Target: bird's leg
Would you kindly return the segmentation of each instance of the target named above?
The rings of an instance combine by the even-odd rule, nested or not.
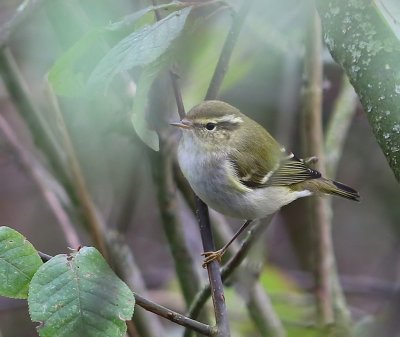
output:
[[[204,269],[205,267],[206,269],[207,264],[215,260],[219,261],[220,262],[222,257],[228,248],[237,237],[249,226],[252,221],[253,220],[247,220],[234,235],[231,240],[227,243],[220,249],[216,251],[211,251],[202,253],[201,255],[205,257],[202,265]]]

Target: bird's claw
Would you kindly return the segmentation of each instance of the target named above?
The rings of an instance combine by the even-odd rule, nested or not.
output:
[[[209,263],[216,260],[216,261],[220,262],[223,255],[225,251],[222,249],[215,251],[210,251],[202,253],[201,255],[204,256],[204,260],[202,266],[204,268],[206,268]]]

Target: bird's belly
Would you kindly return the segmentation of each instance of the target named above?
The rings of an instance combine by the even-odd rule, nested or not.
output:
[[[302,192],[292,192],[288,187],[271,187],[256,189],[249,189],[244,186],[241,190],[229,179],[228,168],[223,165],[224,160],[209,160],[210,156],[204,157],[199,154],[194,153],[190,156],[181,156],[178,151],[179,163],[183,173],[189,182],[195,193],[210,207],[221,213],[232,217],[244,219],[255,219],[264,217],[275,212],[285,205],[302,196]]]

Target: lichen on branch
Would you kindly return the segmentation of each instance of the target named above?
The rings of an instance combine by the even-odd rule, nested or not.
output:
[[[343,67],[356,91],[367,115],[374,134],[388,162],[398,181],[400,181],[400,50],[400,42],[394,31],[375,1],[349,0],[350,1],[331,0],[317,2],[324,32],[324,39],[334,59]]]

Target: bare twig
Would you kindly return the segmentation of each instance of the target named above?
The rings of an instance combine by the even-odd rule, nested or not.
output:
[[[209,284],[212,297],[215,314],[217,329],[217,337],[226,337],[230,336],[229,325],[222,281],[218,261],[213,261],[207,264],[207,269],[210,283]],[[196,196],[195,197],[196,209],[204,251],[215,251],[215,247],[212,234],[208,209],[207,205]]]
[[[246,295],[241,297],[245,300],[247,310],[256,327],[262,336],[281,337],[286,336],[286,335],[283,325],[274,309],[269,295],[260,283],[258,279],[259,273],[252,273],[252,283],[239,287],[234,287],[237,292],[241,295],[240,287],[241,288],[245,287]],[[214,231],[217,241],[227,242],[233,235],[233,232],[223,217],[215,213],[210,216],[215,229]],[[241,266],[234,272],[235,276],[239,276],[239,281],[232,280],[233,282],[241,284],[240,275],[245,274],[244,278],[248,278],[249,273],[248,266],[239,265]],[[233,242],[225,255],[231,259],[239,250],[239,245],[237,242]],[[265,219],[264,225],[267,229],[270,225],[270,219]],[[250,244],[249,250],[259,241],[253,240]],[[257,233],[255,239],[258,237],[262,237],[262,233]],[[217,222],[215,226],[213,223]]]
[[[331,118],[328,123],[325,139],[326,169],[329,177],[335,178],[340,158],[342,157],[343,148],[350,125],[356,110],[357,100],[358,102],[357,96],[346,75],[344,73],[343,76],[340,93],[335,102]]]
[[[346,75],[344,73],[340,94],[336,100],[331,119],[329,121],[325,141],[325,151],[328,155],[326,168],[330,177],[334,178],[336,174],[338,165],[343,152],[344,144],[351,122],[356,110],[357,96]],[[338,323],[344,326],[349,326],[351,322],[351,317],[349,309],[347,307],[346,300],[341,287],[338,274],[334,265],[332,265],[333,271],[330,273],[334,307],[336,316]],[[331,200],[328,200],[329,206],[331,209]]]
[[[0,27],[0,49],[4,48],[8,42],[11,36],[14,32],[16,30],[21,26],[23,22],[33,15],[40,7],[46,3],[46,0],[26,0],[19,5],[16,12],[12,18],[7,22]]]
[[[200,280],[191,256],[185,241],[183,225],[179,218],[177,204],[176,188],[174,184],[172,168],[173,155],[171,145],[167,138],[159,134],[160,140],[160,150],[156,153],[149,150],[149,156],[151,163],[153,177],[157,190],[157,197],[163,226],[175,264],[176,273],[179,281],[186,304],[189,306],[194,297],[200,288]]]
[[[304,94],[303,115],[303,125],[305,154],[306,157],[317,156],[318,160],[316,167],[324,176],[325,172],[325,160],[323,150],[322,122],[321,118],[322,110],[322,62],[321,58],[322,48],[321,27],[319,18],[314,8],[311,8],[309,24],[306,40],[306,51],[304,69],[305,76],[307,83]],[[333,323],[334,319],[332,300],[332,292],[330,284],[330,279],[331,265],[334,260],[330,224],[330,212],[326,199],[321,198],[315,199],[309,201],[313,203],[310,209],[315,236],[313,239],[315,247],[314,255],[315,261],[316,292],[319,321],[323,324]]]
[[[47,123],[36,104],[33,101],[29,89],[20,72],[17,64],[10,50],[6,48],[0,51],[0,73],[4,82],[8,92],[22,117],[30,129],[32,136],[36,146],[45,153],[51,168],[58,179],[65,183],[68,179],[60,155],[62,152],[58,144]]]
[[[226,73],[228,63],[242,25],[244,18],[249,6],[245,3],[240,12],[233,21],[231,30],[229,31],[227,40],[221,53],[221,55],[207,94],[205,99],[215,99],[223,79]],[[207,267],[215,312],[217,328],[217,336],[230,336],[229,327],[221,277],[219,270],[219,265],[217,261],[213,261],[207,265]],[[215,249],[207,206],[196,196],[195,199],[197,213],[203,245],[204,251],[214,251]],[[177,77],[175,73],[171,73],[171,76],[179,114],[182,119],[185,114],[181,96],[179,88],[177,84]],[[154,6],[156,1],[153,0]]]
[[[259,331],[262,336],[281,337],[287,336],[285,331],[282,323],[275,311],[272,304],[270,299],[263,288],[260,283],[256,282],[250,291],[248,300],[246,304],[249,312]]]
[[[131,289],[135,289],[135,292],[140,293],[142,297],[148,297],[147,290],[139,268],[136,263],[130,247],[126,244],[125,237],[117,232],[113,231],[107,235],[107,243],[109,252],[116,267],[116,274],[121,277]],[[141,337],[156,337],[162,335],[163,328],[160,321],[145,310],[137,308],[132,319],[135,324],[136,329]]]
[[[204,324],[180,314],[162,306],[150,301],[150,300],[144,298],[137,294],[135,294],[136,303],[143,308],[156,314],[178,324],[191,329],[206,336],[216,336],[212,328],[208,325]]]
[[[226,39],[219,59],[211,81],[206,94],[205,100],[212,100],[217,98],[219,90],[222,84],[224,78],[228,70],[228,65],[239,35],[243,26],[244,21],[250,8],[252,1],[243,1],[241,7],[233,19],[231,27],[229,31]]]
[[[83,216],[89,227],[91,236],[93,237],[94,243],[98,248],[106,259],[108,260],[108,255],[107,248],[104,237],[105,224],[101,220],[87,188],[86,183],[73,147],[62,113],[58,104],[58,101],[49,83],[47,83],[47,92],[49,101],[56,117],[61,136],[62,143],[67,156],[67,162],[71,177],[71,182],[73,186],[80,204],[83,209]]]
[[[160,146],[160,150],[158,154],[150,153],[150,157],[153,161],[152,165],[153,175],[158,182],[158,198],[164,226],[164,230],[168,240],[174,260],[177,274],[186,304],[189,305],[200,288],[200,281],[196,272],[192,258],[185,243],[184,233],[182,224],[179,220],[176,207],[176,188],[173,177],[173,157],[171,145],[166,137],[159,132],[159,136],[162,140]],[[172,69],[169,72],[170,78],[179,115],[181,119],[185,117],[185,109],[178,81],[180,76]],[[155,13],[156,18],[158,22],[161,18],[159,11],[156,8]],[[152,0],[152,4],[156,6],[156,0]],[[206,315],[203,319],[207,320]]]
[[[249,230],[245,239],[244,239],[240,248],[237,252],[221,269],[221,276],[223,281],[227,280],[228,277],[232,275],[232,274],[244,259],[246,257],[249,250],[253,245],[255,241],[259,238],[261,233],[272,218],[271,217],[263,222],[258,222]],[[189,317],[195,319],[199,314],[201,310],[211,294],[211,289],[209,285],[207,285],[198,293],[190,308],[188,313]]]
[[[239,11],[233,18],[232,24],[222,50],[214,73],[204,100],[209,100],[216,99],[221,85],[227,71],[229,62],[243,24],[245,18],[248,12],[251,2],[244,1]],[[229,326],[221,276],[219,270],[219,264],[216,260],[207,265],[211,288],[212,297],[215,310],[218,332],[217,336],[225,337],[230,336]],[[202,238],[204,251],[215,251],[207,205],[196,196],[196,202],[197,214],[200,225],[200,230]]]
[[[319,323],[325,325],[332,323],[337,323],[331,328],[340,330],[342,335],[350,334],[350,315],[340,285],[336,267],[331,234],[331,216],[332,210],[329,199],[318,198],[313,200],[311,212],[315,230],[315,236],[314,241],[316,249],[315,253],[316,263],[315,271],[316,283],[316,293]],[[305,132],[304,143],[306,147],[306,156],[316,155],[319,159],[316,167],[324,176],[326,171],[323,147],[322,120],[322,106],[321,102],[322,96],[321,25],[317,12],[313,8],[308,34],[305,68],[305,73],[308,80],[308,87],[305,96],[303,118],[304,123],[303,128]],[[344,143],[338,143],[338,149],[342,147]],[[343,127],[347,130],[349,121]],[[337,165],[338,156],[334,159]]]
[[[67,212],[64,209],[59,197],[55,191],[58,190],[58,193],[62,193],[63,188],[59,184],[51,175],[47,170],[24,146],[19,140],[13,129],[5,119],[0,114],[0,129],[3,133],[8,141],[14,148],[21,159],[24,166],[33,178],[57,220],[64,234],[69,247],[77,247],[81,244],[79,238]]]

